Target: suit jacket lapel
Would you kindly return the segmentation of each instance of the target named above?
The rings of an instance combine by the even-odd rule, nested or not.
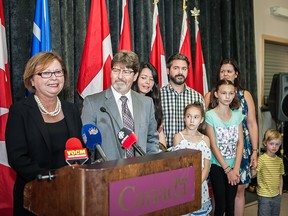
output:
[[[105,102],[106,107],[111,116],[115,121],[118,124],[114,126],[117,127],[117,125],[120,130],[123,126],[122,119],[121,119],[117,104],[114,97],[112,92],[111,87],[106,91],[105,96],[107,100]]]
[[[104,103],[108,112],[111,116],[113,122],[113,118],[116,124],[114,124],[115,133],[118,133],[123,126],[123,123],[119,112],[118,107],[111,89],[113,87],[111,87],[105,91],[105,96],[107,100]],[[124,158],[124,150],[116,143],[116,144],[120,158]],[[117,134],[114,135],[117,136]]]
[[[139,96],[138,98],[135,92],[131,90],[131,94],[133,109],[133,113],[134,123],[135,131],[133,132],[138,133],[139,129],[139,124],[140,126],[139,122],[141,122],[141,118],[140,120],[141,115],[136,115],[136,113],[134,111],[138,110],[136,111],[142,110],[141,105],[141,101],[139,101]]]
[[[50,139],[48,131],[42,116],[40,111],[35,100],[33,95],[30,95],[26,101],[25,102],[25,103],[28,107],[29,112],[31,117],[32,117],[39,129],[39,131],[42,135],[47,146],[50,151],[51,151]]]

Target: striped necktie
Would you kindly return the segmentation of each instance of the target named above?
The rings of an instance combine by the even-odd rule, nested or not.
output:
[[[122,112],[123,126],[127,128],[132,131],[134,131],[134,121],[131,113],[128,107],[127,102],[128,98],[125,96],[121,96],[120,99],[122,102]],[[126,149],[126,156],[129,157],[134,157],[135,155],[134,149],[132,148],[128,149]]]

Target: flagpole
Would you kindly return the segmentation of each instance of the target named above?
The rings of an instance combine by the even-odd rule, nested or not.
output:
[[[183,0],[183,13],[186,9],[187,7],[187,0]]]
[[[183,0],[183,13],[181,31],[180,38],[179,53],[186,56],[187,57],[189,62],[190,62],[188,69],[188,71],[186,81],[186,85],[191,88],[194,88],[194,79],[193,66],[192,59],[190,35],[189,27],[189,23],[186,10],[187,8],[187,0]]]
[[[195,57],[194,74],[196,78],[197,76],[197,80],[202,80],[202,82],[195,82],[194,84],[195,90],[202,94],[204,96],[208,91],[208,85],[207,81],[206,70],[203,56],[203,52],[201,43],[201,39],[199,27],[198,16],[200,16],[200,10],[198,10],[195,6],[191,12],[192,16],[194,16],[195,22],[195,36],[196,44],[195,53]],[[195,77],[194,82],[196,79]]]
[[[191,9],[191,13],[193,17],[194,15],[195,22],[198,23],[198,16],[200,16],[200,10],[198,10],[195,6],[192,11]]]
[[[160,21],[159,16],[157,2],[158,4],[159,0],[155,0],[153,1],[154,7],[153,17],[152,28],[151,49],[150,56],[150,62],[156,69],[158,74],[159,86],[161,87],[168,84],[168,80],[166,64],[165,54],[160,28]]]

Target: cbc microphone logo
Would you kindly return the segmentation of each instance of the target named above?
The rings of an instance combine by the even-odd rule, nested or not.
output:
[[[118,137],[121,141],[123,139],[125,134],[123,133],[125,132],[121,131],[118,133]]]

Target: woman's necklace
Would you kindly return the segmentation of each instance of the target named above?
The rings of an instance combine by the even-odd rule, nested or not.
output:
[[[45,115],[50,115],[48,116],[54,117],[58,115],[61,111],[61,103],[58,97],[57,98],[57,103],[54,111],[50,112],[47,111],[39,99],[38,96],[34,95],[34,97],[36,101],[41,113]]]

